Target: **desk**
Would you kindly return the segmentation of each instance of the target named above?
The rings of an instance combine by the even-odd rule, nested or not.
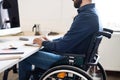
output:
[[[39,50],[39,47],[25,46],[23,45],[26,43],[32,43],[32,42],[35,37],[36,36],[24,36],[22,37],[26,37],[30,40],[28,41],[23,41],[19,40],[19,37],[21,36],[9,36],[5,37],[0,37],[0,41],[1,39],[0,44],[0,49],[6,48],[10,46],[8,45],[12,45],[16,47],[20,50],[24,52],[24,54],[18,54],[12,55],[14,54],[6,55],[0,55],[0,57],[5,57],[3,58],[10,57],[19,57],[17,56],[21,57],[17,59],[5,60],[0,61],[0,73],[9,68],[16,64],[22,60],[28,57]],[[2,41],[4,42],[1,42]]]
[[[9,55],[0,55],[0,57],[14,57],[19,56],[21,57],[17,59],[7,60],[0,61],[0,73],[9,68],[18,63],[24,59],[28,57],[33,54],[39,50],[39,47],[25,46],[23,45],[27,43],[32,43],[34,38],[39,36],[8,36],[6,37],[0,37],[0,49],[6,48],[10,46],[11,45],[15,46],[16,47],[20,50],[24,52],[24,54],[20,54],[12,55],[13,54]],[[56,36],[48,36],[48,39],[52,40],[53,39],[58,38],[64,35],[58,35]],[[23,41],[19,40],[20,37],[24,37],[29,39],[29,41]],[[4,42],[1,42],[2,41]]]

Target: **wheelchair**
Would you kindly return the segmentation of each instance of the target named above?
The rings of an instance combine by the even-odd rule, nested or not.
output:
[[[33,75],[33,79],[31,80],[106,80],[107,76],[105,71],[101,64],[99,62],[99,58],[100,58],[98,54],[98,51],[99,45],[103,37],[103,36],[109,38],[111,38],[111,36],[113,32],[112,30],[104,28],[103,31],[96,33],[94,35],[92,39],[88,48],[88,50],[86,54],[85,55],[73,54],[65,53],[67,54],[63,55],[64,57],[63,59],[58,61],[52,65],[49,69],[42,74],[39,79],[34,79],[34,74],[31,75]],[[35,70],[34,71],[34,72],[39,70],[39,68]]]

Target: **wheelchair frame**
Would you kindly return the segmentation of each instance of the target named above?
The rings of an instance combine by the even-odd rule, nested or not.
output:
[[[104,69],[100,63],[99,64],[98,48],[103,36],[109,38],[111,38],[111,34],[114,32],[112,30],[104,28],[102,32],[98,32],[93,38],[93,40],[91,40],[91,43],[88,49],[88,51],[86,55],[88,57],[84,57],[86,58],[84,62],[84,65],[80,65],[78,68],[78,66],[74,66],[74,62],[75,62],[74,60],[75,56],[72,56],[68,54],[69,60],[69,64],[67,65],[61,65],[55,66],[46,71],[40,78],[40,80],[106,80],[106,73]],[[101,78],[96,78],[98,74],[99,71],[99,77]],[[72,77],[71,78],[69,74],[71,74]],[[57,76],[61,74],[60,73],[63,73],[60,75],[62,76]],[[91,72],[92,69],[92,74]],[[62,75],[63,74],[64,72],[64,75]],[[92,50],[91,48],[92,46]],[[74,55],[73,53],[72,55]],[[85,70],[84,68],[85,66]],[[100,75],[101,73],[101,77]],[[89,68],[86,68],[87,67]]]
[[[107,76],[105,71],[101,64],[99,63],[98,48],[103,36],[108,38],[110,39],[113,32],[113,30],[108,29],[104,28],[103,31],[96,33],[95,34],[92,39],[88,49],[88,51],[86,55],[83,55],[69,54],[63,56],[67,56],[68,60],[67,59],[68,63],[67,64],[63,63],[59,65],[60,64],[55,65],[51,65],[53,66],[44,73],[43,74],[40,78],[39,80],[106,80]],[[76,65],[75,60],[76,56],[79,57],[81,57],[85,59],[83,64]],[[98,77],[98,73],[100,78],[95,78]],[[31,80],[35,80],[37,79],[33,79]],[[58,61],[57,62],[58,64]]]

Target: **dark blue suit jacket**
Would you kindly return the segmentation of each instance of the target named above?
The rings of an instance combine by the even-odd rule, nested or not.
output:
[[[55,51],[61,53],[69,53],[84,54],[86,51],[92,37],[94,33],[98,31],[99,29],[99,20],[95,10],[95,4],[90,4],[83,6],[78,9],[78,14],[75,18],[72,24],[70,29],[69,30],[63,37],[64,38],[57,39],[59,40],[48,41],[44,41],[42,44],[46,50],[47,49],[49,51]]]

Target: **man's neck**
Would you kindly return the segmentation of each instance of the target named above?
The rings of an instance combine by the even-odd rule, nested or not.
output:
[[[83,0],[80,6],[81,7],[88,4],[91,4],[91,1],[85,0]]]

